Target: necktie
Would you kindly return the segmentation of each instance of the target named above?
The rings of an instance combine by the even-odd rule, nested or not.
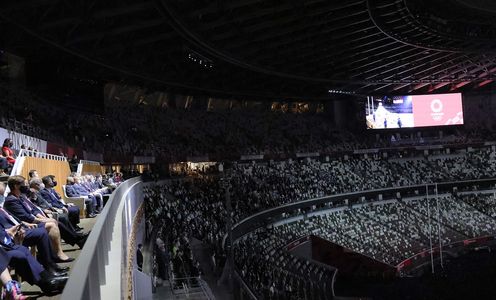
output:
[[[30,205],[32,209],[36,209],[36,211],[37,211],[45,217],[47,217],[43,210],[35,204],[28,198],[25,198],[25,201]]]

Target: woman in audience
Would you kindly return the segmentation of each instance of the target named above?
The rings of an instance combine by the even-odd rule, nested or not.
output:
[[[14,152],[11,148],[13,145],[12,139],[8,138],[6,140],[5,138],[2,148],[2,153],[3,155],[7,160],[9,164],[9,165],[13,166],[15,163],[15,156]]]

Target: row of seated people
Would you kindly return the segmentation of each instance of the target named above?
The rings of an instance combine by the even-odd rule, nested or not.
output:
[[[56,263],[66,263],[74,260],[66,255],[62,248],[62,241],[72,246],[76,245],[81,249],[84,245],[88,234],[81,233],[82,229],[79,225],[80,221],[80,209],[71,203],[66,203],[53,187],[58,186],[54,175],[50,175],[39,178],[37,170],[31,170],[29,173],[30,181],[25,180],[22,176],[9,176],[8,184],[10,191],[7,197],[1,196],[3,208],[0,208],[0,225],[4,231],[0,233],[0,245],[10,259],[10,264],[23,279],[31,284],[37,284],[45,294],[53,294],[61,292],[67,280],[68,267],[60,267]],[[96,200],[97,189],[101,198],[102,193],[109,193],[114,185],[108,182],[109,187],[103,186],[102,176],[85,176],[80,185],[85,190],[77,193],[86,195],[91,202],[87,204],[92,218],[92,211],[100,212],[101,207],[95,206],[104,202]],[[11,290],[22,299],[23,295],[19,294],[18,283],[14,285],[10,284]],[[27,248],[29,246],[36,246],[37,256],[33,257]],[[5,186],[0,182],[0,195],[5,194]]]
[[[420,198],[402,201],[394,200],[355,206],[350,209],[338,210],[331,214],[315,216],[304,222],[296,223],[282,231],[287,225],[278,227],[275,236],[288,236],[287,242],[309,234],[316,234],[343,246],[391,265],[395,265],[412,255],[428,247],[429,243],[429,221],[427,209],[427,200]],[[442,194],[439,200],[441,219],[441,234],[444,244],[472,237],[496,233],[496,222],[481,212],[468,207],[450,195]],[[167,231],[173,235],[182,236],[186,232],[192,236],[201,237],[186,229],[191,225],[196,228],[190,219],[205,220],[209,224],[204,214],[210,215],[206,210],[195,211],[186,203],[182,203],[180,212],[169,209],[177,203],[177,199],[170,201],[171,197],[169,193],[174,192],[176,196],[187,195],[184,199],[196,207],[197,203],[191,199],[186,189],[171,189],[173,185],[169,185],[156,194],[155,200],[149,202],[160,209],[154,211],[150,208],[157,218],[171,218],[171,214],[176,217],[163,228],[173,228]],[[436,226],[437,215],[436,201],[432,197],[429,201],[432,226]],[[166,212],[164,217],[161,212]],[[210,242],[207,238],[203,241]]]
[[[46,294],[55,294],[61,292],[67,280],[68,267],[62,267],[57,263],[66,263],[74,260],[65,254],[62,247],[62,241],[70,245],[82,248],[86,241],[88,234],[81,233],[82,229],[79,225],[79,208],[70,204],[65,203],[62,197],[52,188],[57,184],[54,176],[47,176],[41,180],[35,176],[30,183],[22,176],[10,176],[8,180],[9,194],[4,198],[5,185],[0,182],[0,200],[2,207],[0,211],[0,258],[7,258],[7,263],[24,280],[33,285],[37,285]],[[24,299],[18,288],[14,288],[13,299]],[[37,254],[35,258],[27,247],[35,247]],[[18,283],[12,286],[18,287]]]
[[[388,264],[394,267],[408,257],[428,248],[430,231],[437,245],[437,209],[434,198],[429,198],[431,213],[427,212],[427,199],[420,197],[410,199],[379,201],[371,203],[321,210],[318,214],[296,221],[275,225],[270,225],[247,234],[234,242],[234,257],[236,265],[242,276],[252,289],[260,294],[260,299],[279,299],[303,298],[317,299],[314,294],[311,298],[294,286],[295,282],[300,282],[298,287],[304,286],[311,276],[307,273],[303,278],[295,279],[302,272],[301,267],[294,268],[288,278],[281,269],[281,263],[289,257],[294,260],[299,260],[284,248],[292,242],[306,236],[315,235],[351,250]],[[463,201],[444,193],[439,199],[440,225],[443,244],[479,236],[496,234],[496,219],[488,217],[484,212],[466,207]],[[317,281],[312,290],[325,290],[328,281]],[[472,197],[472,203],[478,203],[477,197]],[[280,276],[287,278],[279,282]],[[432,228],[429,228],[428,222],[432,222]],[[401,227],[396,226],[402,223],[406,224]],[[291,266],[297,266],[294,261]]]
[[[269,232],[264,229],[260,229],[246,235],[234,243],[233,248],[235,260],[235,264],[242,277],[259,299],[332,299],[332,285],[335,269],[296,256],[283,249],[284,244],[287,243],[286,236],[278,234],[274,232]]]
[[[154,228],[158,228],[156,246],[157,265],[159,277],[164,280],[169,278],[169,272],[176,278],[194,277],[199,275],[198,262],[193,259],[190,243],[191,238],[212,242],[211,244],[220,246],[220,241],[225,232],[223,228],[219,226],[221,218],[225,218],[220,207],[212,206],[208,199],[204,199],[197,197],[187,202],[180,201],[178,197],[184,191],[176,190],[175,194],[170,194],[167,186],[156,186],[152,188],[148,187],[144,187],[145,210],[147,218],[146,226],[148,231]],[[211,211],[215,217],[208,219],[203,218],[207,211]],[[218,245],[214,240],[219,241]],[[219,255],[216,260],[220,260]]]
[[[392,200],[376,202],[333,210],[325,214],[321,214],[311,217],[306,220],[284,225],[273,230],[277,232],[284,230],[281,234],[286,232],[289,240],[310,234],[316,235],[378,260],[394,266],[409,257],[428,248],[430,235],[438,237],[438,231],[444,245],[465,239],[496,234],[496,220],[475,209],[471,209],[450,194],[443,194],[437,202],[433,197],[428,200],[431,208],[427,209],[427,199],[421,197],[401,200]],[[439,219],[436,203],[439,202]]]
[[[496,219],[496,197],[495,193],[491,193],[485,194],[478,193],[476,194],[470,194],[460,195],[457,197],[467,204],[473,207],[491,217]]]
[[[65,192],[68,197],[83,197],[85,200],[86,213],[88,218],[93,218],[100,213],[104,205],[104,195],[108,195],[112,192],[112,187],[104,185],[103,179],[101,175],[94,176],[92,175],[78,176],[74,175],[68,177],[66,181]]]
[[[225,171],[226,175],[222,178],[211,176],[177,181],[159,188],[149,200],[148,216],[157,216],[148,220],[154,225],[160,226],[160,220],[167,220],[167,228],[177,228],[171,231],[173,239],[179,239],[184,235],[197,238],[217,249],[223,236],[226,220],[225,195],[222,180],[229,183],[233,211],[231,219],[234,223],[259,211],[287,203],[328,195],[373,189],[434,182],[463,180],[496,177],[495,165],[486,163],[495,159],[494,151],[488,148],[481,148],[467,153],[463,152],[441,157],[416,157],[403,160],[391,160],[379,157],[375,158],[356,157],[338,158],[327,162],[314,159],[263,163],[239,163]],[[384,237],[394,252],[384,251],[373,236],[369,238],[368,243],[376,246],[375,252],[368,255],[390,264],[394,264],[419,249],[426,248],[426,217],[410,213],[408,226],[397,226],[399,230],[391,231],[394,223],[381,227],[382,221],[373,222],[374,228],[380,227]],[[369,213],[364,207],[350,212],[345,212],[335,224],[354,224]],[[462,229],[442,227],[444,243],[471,236],[470,230]],[[402,206],[384,210],[401,212],[402,216],[407,215],[404,211],[409,209]],[[349,236],[363,231],[363,226],[348,232],[347,240],[352,240]],[[364,247],[357,244],[357,251]],[[414,223],[424,224],[418,228]]]
[[[439,197],[438,201],[432,197],[429,198],[429,203],[427,203],[427,199],[424,199],[417,201],[408,202],[407,205],[411,205],[414,211],[427,215],[429,214],[427,207],[430,207],[430,215],[437,221],[439,219],[441,223],[468,238],[473,238],[481,236],[491,235],[496,232],[496,225],[495,220],[484,212],[467,204],[458,197],[450,194]],[[484,200],[477,197],[474,201],[478,203]],[[437,210],[439,204],[439,215]]]

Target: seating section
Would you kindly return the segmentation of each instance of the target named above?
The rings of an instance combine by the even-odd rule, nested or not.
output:
[[[335,270],[331,268],[297,257],[280,248],[285,242],[284,236],[279,235],[275,232],[261,230],[257,230],[247,235],[236,242],[234,246],[234,256],[236,259],[236,266],[240,271],[241,275],[247,282],[255,293],[262,299],[332,299],[332,281]]]
[[[476,209],[484,213],[493,218],[496,218],[496,197],[494,193],[489,194],[472,194],[464,195],[459,197],[462,201]]]
[[[451,195],[443,195],[439,200],[441,223],[469,238],[493,234],[496,230],[496,224],[494,219],[468,205],[464,202]],[[423,214],[427,214],[427,199],[410,203],[413,209]],[[433,198],[429,198],[429,204],[431,208],[436,208],[436,200]],[[432,213],[436,214],[435,209]],[[436,215],[432,216],[437,219]]]
[[[319,295],[329,295],[328,279],[332,277],[333,270],[313,262],[296,257],[285,250],[286,246],[297,239],[310,235],[317,236],[394,267],[407,258],[429,248],[429,236],[437,246],[439,229],[443,245],[475,237],[496,234],[496,220],[477,208],[487,206],[487,197],[471,198],[470,205],[451,194],[441,194],[438,201],[431,195],[428,202],[425,197],[417,197],[358,203],[352,205],[336,204],[312,208],[312,215],[300,220],[255,230],[234,242],[234,256],[237,269],[253,291],[263,298],[278,297],[286,298],[311,297],[307,294],[310,290]],[[181,181],[146,189],[147,213],[150,217],[147,228],[159,228],[159,237],[164,241],[171,260],[171,273],[173,277],[194,276],[201,267],[195,260],[184,259],[184,253],[191,254],[190,239],[196,237],[214,248],[212,256],[218,266],[222,266],[226,256],[221,246],[224,234],[226,211],[220,182],[212,178],[188,181]],[[243,194],[260,200],[264,195],[256,189],[268,187],[263,182],[250,177],[246,174],[261,174],[275,180],[276,173],[265,173],[269,168],[265,165],[253,165],[242,169],[244,173],[238,174],[237,180],[244,183]],[[298,185],[293,185],[291,179],[279,184],[287,188],[286,194],[297,193],[292,188],[298,189]],[[175,258],[187,262],[188,267],[178,267]],[[236,185],[233,190],[234,198],[244,195],[236,193],[241,186]],[[284,214],[289,217],[303,213],[302,210]],[[239,213],[239,206],[235,206],[234,219]],[[266,190],[272,197],[282,196]],[[252,180],[248,186],[246,179]],[[439,201],[439,220],[437,214]],[[431,206],[428,212],[427,203]]]

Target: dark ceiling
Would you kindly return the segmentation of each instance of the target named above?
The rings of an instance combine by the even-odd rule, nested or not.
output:
[[[19,0],[0,2],[0,45],[6,50],[68,75],[72,73],[102,81],[119,80],[154,88],[185,90],[213,94],[262,97],[324,99],[329,98],[329,90],[370,95],[441,92],[487,89],[492,87],[496,69],[496,21],[494,5],[485,7],[482,0],[474,2],[462,0],[308,0],[304,1],[258,0],[154,0],[148,1],[122,0],[93,1],[45,0]]]

